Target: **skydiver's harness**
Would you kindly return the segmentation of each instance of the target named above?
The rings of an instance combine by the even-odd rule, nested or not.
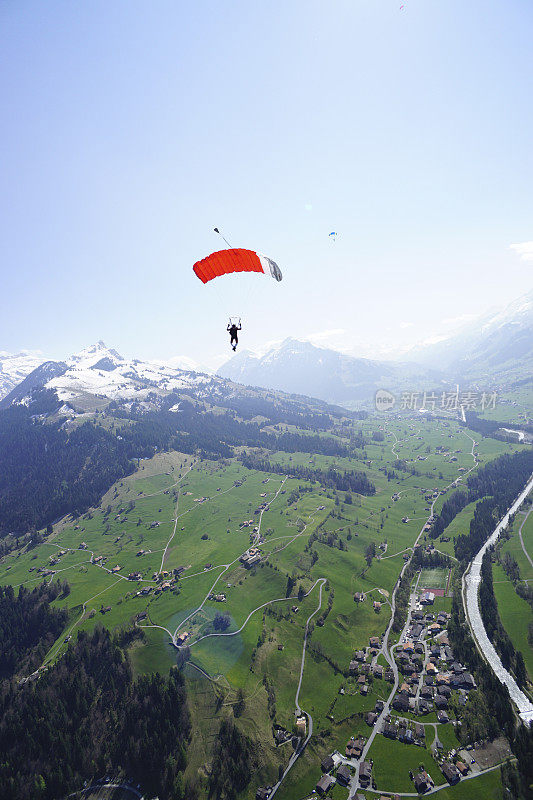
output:
[[[233,350],[235,350],[238,343],[238,330],[241,330],[241,317],[229,317],[229,323],[227,329],[230,333],[230,343],[233,347]],[[236,321],[238,318],[238,328]]]
[[[229,319],[229,323],[226,330],[230,331],[233,327],[237,330],[241,330],[242,326],[241,325],[241,318],[239,317],[231,317],[230,315]],[[232,336],[232,340],[234,338],[233,334]],[[236,335],[235,333],[235,337],[236,339]]]

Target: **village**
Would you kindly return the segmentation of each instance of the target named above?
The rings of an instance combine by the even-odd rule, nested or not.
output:
[[[474,678],[461,663],[456,660],[446,631],[450,617],[448,612],[434,610],[435,594],[425,589],[411,594],[406,624],[397,642],[390,647],[391,662],[388,657],[385,636],[370,636],[366,647],[355,651],[348,667],[348,679],[339,692],[356,692],[364,697],[371,693],[374,681],[386,681],[391,690],[377,699],[374,708],[363,714],[369,735],[355,734],[347,741],[343,752],[337,749],[324,757],[320,764],[321,775],[317,779],[312,795],[327,797],[335,786],[344,787],[350,800],[366,800],[359,789],[377,792],[381,789],[374,776],[376,764],[372,756],[372,743],[379,737],[399,742],[407,747],[420,748],[419,769],[404,768],[413,786],[412,793],[423,795],[438,787],[453,786],[466,777],[473,777],[483,771],[477,761],[475,748],[483,746],[481,742],[449,748],[439,739],[439,726],[460,725],[460,720],[451,720],[450,705],[461,708],[467,704],[469,692],[477,688]],[[302,746],[305,730],[305,718],[300,716],[293,744],[296,750]],[[277,729],[274,740],[278,746],[290,740],[291,733]],[[256,800],[268,800],[272,787],[261,787],[256,794]],[[364,593],[358,592],[353,596],[356,603],[370,602]],[[401,795],[383,793],[380,800],[391,800]],[[440,781],[435,778],[436,770],[442,777]],[[424,720],[433,714],[431,721]]]

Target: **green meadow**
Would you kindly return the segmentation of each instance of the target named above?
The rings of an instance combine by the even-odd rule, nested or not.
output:
[[[351,735],[369,735],[363,715],[390,692],[390,685],[370,678],[368,695],[363,696],[347,669],[355,650],[367,646],[369,637],[383,634],[390,620],[390,597],[404,563],[404,553],[410,553],[429,516],[428,494],[437,494],[436,508],[445,500],[452,482],[475,466],[471,441],[480,439],[478,450],[482,462],[510,449],[505,443],[482,439],[452,421],[417,419],[382,422],[368,419],[357,424],[367,444],[351,458],[280,452],[266,454],[271,462],[282,467],[285,475],[246,469],[237,459],[214,462],[172,452],[141,461],[135,473],[111,487],[98,507],[79,518],[62,520],[34,549],[16,549],[0,561],[0,583],[30,588],[44,579],[67,581],[71,590],[54,602],[69,609],[69,623],[46,657],[49,662],[61,657],[68,645],[66,637],[100,624],[114,630],[138,624],[142,631],[129,650],[135,674],[164,671],[175,665],[178,653],[170,638],[176,631],[189,633],[190,661],[184,669],[194,721],[188,773],[205,772],[214,735],[222,715],[231,715],[240,689],[245,704],[237,724],[259,744],[259,768],[245,796],[253,797],[256,786],[273,782],[290,757],[290,745],[275,748],[272,732],[274,722],[292,730],[307,620],[312,616],[298,704],[313,718],[313,738],[277,793],[279,800],[297,800],[312,791],[320,775],[319,759],[344,746]],[[438,783],[443,783],[430,752],[377,737],[371,749],[379,789],[411,791],[408,771],[422,761]],[[295,477],[295,467],[364,471],[377,490],[370,496],[341,492]],[[468,526],[474,506],[463,510],[445,532],[453,538]],[[238,560],[257,538],[262,560],[249,570]],[[424,571],[420,579],[427,588],[444,586],[447,570]],[[437,598],[436,607],[449,609],[449,599]],[[452,555],[453,542],[435,545]],[[354,592],[365,592],[365,602],[354,603]],[[372,439],[381,426],[384,441]],[[215,627],[222,614],[224,629]],[[369,547],[375,554],[367,562]]]

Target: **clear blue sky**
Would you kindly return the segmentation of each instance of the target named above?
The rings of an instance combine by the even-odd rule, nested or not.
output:
[[[286,336],[304,337],[358,352],[428,337],[457,319],[510,299],[531,288],[532,261],[523,260],[509,245],[533,240],[533,5],[530,0],[402,0],[384,0],[156,1],[32,2],[5,0],[0,4],[0,246],[1,250],[0,349],[40,348],[48,357],[63,357],[100,338],[128,356],[169,358],[181,354],[213,364],[227,353],[226,314],[243,312],[243,345],[258,348]],[[259,276],[221,280],[205,288],[192,273],[193,262],[223,245],[211,230],[217,224],[233,244],[260,250],[277,260],[285,275],[281,284]],[[340,232],[336,244],[327,239],[331,229]]]

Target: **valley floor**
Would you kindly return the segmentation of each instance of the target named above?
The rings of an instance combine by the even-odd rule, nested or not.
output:
[[[213,741],[221,719],[230,715],[255,744],[253,771],[243,797],[254,797],[258,787],[274,787],[277,800],[299,800],[312,792],[321,776],[321,761],[333,752],[343,755],[351,737],[364,739],[364,757],[372,762],[376,791],[361,789],[360,760],[349,760],[348,788],[338,780],[327,790],[334,800],[348,797],[356,790],[371,798],[379,790],[416,795],[409,773],[423,764],[441,798],[499,797],[501,782],[498,769],[469,775],[453,788],[448,788],[439,766],[444,753],[460,747],[451,722],[439,724],[434,709],[420,720],[407,708],[408,730],[421,720],[426,736],[416,746],[383,737],[384,717],[374,728],[366,718],[382,700],[397,728],[401,715],[391,707],[403,681],[394,658],[407,643],[423,589],[436,593],[431,614],[450,612],[449,567],[423,571],[411,584],[409,613],[399,635],[390,627],[399,579],[416,544],[427,545],[427,520],[438,511],[454,483],[502,452],[513,452],[520,446],[483,438],[450,420],[395,419],[359,423],[367,444],[357,457],[348,459],[302,453],[265,454],[277,472],[246,469],[237,458],[216,463],[171,451],[140,462],[137,472],[114,485],[97,508],[77,519],[62,520],[35,549],[15,550],[0,561],[0,583],[31,587],[43,581],[68,580],[71,593],[55,602],[69,608],[69,625],[47,654],[42,668],[60,658],[77,632],[102,624],[111,629],[133,624],[141,628],[145,637],[130,648],[135,672],[168,671],[188,647],[185,670],[194,725],[187,774],[202,785],[210,771]],[[295,476],[296,467],[363,471],[376,487],[374,496],[340,492]],[[442,553],[453,556],[453,537],[466,530],[474,509],[469,507],[456,518],[450,541],[433,542]],[[428,649],[438,641],[427,631],[418,638],[425,656],[414,700],[418,701],[429,661]],[[356,651],[364,651],[368,672],[351,666]],[[381,675],[389,667],[393,673],[392,682]],[[437,737],[444,747],[433,747]]]

